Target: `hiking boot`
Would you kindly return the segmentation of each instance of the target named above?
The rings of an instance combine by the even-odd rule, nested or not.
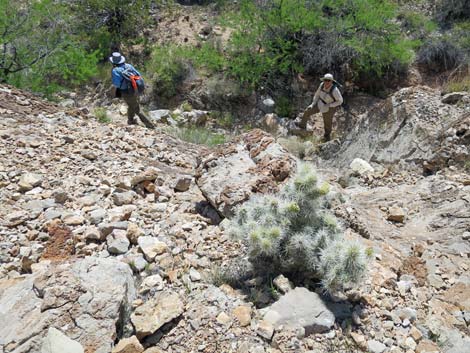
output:
[[[132,119],[128,119],[127,124],[130,125],[137,125],[137,121],[134,119],[130,120]]]
[[[289,134],[302,137],[305,137],[311,134],[311,132],[307,131],[306,128],[302,128],[299,124],[294,121],[291,121],[288,126],[288,130]]]
[[[154,124],[150,121],[144,113],[140,112],[138,115],[140,119],[145,126],[146,128],[151,129],[155,129],[155,128]]]
[[[141,118],[142,123],[144,124],[146,128],[151,129],[155,129],[154,123],[153,125],[148,119],[143,119]]]
[[[331,136],[329,135],[324,135],[323,140],[323,142],[327,142],[331,140]]]

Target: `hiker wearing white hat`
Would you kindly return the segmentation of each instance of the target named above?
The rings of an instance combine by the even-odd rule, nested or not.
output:
[[[138,92],[137,82],[141,83],[143,88],[143,80],[140,73],[130,64],[126,63],[125,57],[118,52],[113,52],[111,57],[109,57],[109,61],[113,64],[112,75],[113,90],[114,88],[113,96],[124,99],[128,106],[128,125],[136,125],[135,115],[137,115],[145,126],[150,129],[154,129],[154,126],[144,113],[141,111],[137,96]],[[129,82],[129,73],[134,82],[135,83]],[[135,87],[131,87],[133,83]]]
[[[339,83],[336,82],[332,74],[328,73],[319,79],[323,82],[319,86],[315,94],[312,102],[305,110],[301,118],[299,125],[300,129],[306,129],[308,120],[313,114],[322,113],[324,124],[324,141],[330,141],[334,114],[337,109],[343,102],[343,98],[339,89],[338,90]]]

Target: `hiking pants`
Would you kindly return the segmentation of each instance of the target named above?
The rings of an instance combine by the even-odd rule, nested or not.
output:
[[[322,113],[324,125],[324,136],[329,139],[331,135],[333,122],[333,118],[336,111],[337,107],[332,107],[334,108],[329,108],[328,112]],[[319,113],[319,110],[317,105],[316,105],[312,107],[308,107],[304,112],[300,122],[299,126],[304,129],[307,127],[307,123],[310,118],[313,114]]]
[[[133,94],[124,94],[123,92],[122,97],[128,106],[128,114],[127,112],[128,119],[128,123],[129,125],[136,124],[135,118],[134,120],[135,115],[138,115],[144,125],[148,128],[154,128],[153,124],[151,122],[144,113],[140,111],[140,106],[137,97],[137,95]]]

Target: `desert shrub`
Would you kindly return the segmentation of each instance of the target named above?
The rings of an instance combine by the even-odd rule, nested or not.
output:
[[[470,91],[470,63],[466,68],[462,67],[460,70],[456,70],[455,74],[450,76],[443,86],[443,93],[457,92]]]
[[[312,156],[316,151],[319,143],[319,139],[315,136],[309,139],[305,139],[295,136],[290,136],[285,138],[280,138],[276,141],[279,143],[285,148],[292,154],[296,156],[297,158],[301,159]]]
[[[355,52],[351,47],[342,42],[339,33],[335,31],[320,30],[315,33],[303,35],[299,50],[303,66],[306,73],[315,74],[329,72],[333,72],[342,74],[344,64],[350,64],[354,58]],[[336,76],[342,81],[342,77]]]
[[[106,109],[102,107],[98,107],[94,110],[94,114],[97,119],[100,123],[107,123],[111,122],[111,121],[110,117],[109,117]]]
[[[421,47],[418,53],[417,62],[425,68],[435,72],[442,72],[457,67],[462,61],[464,56],[462,50],[447,39],[444,38],[434,40],[430,40]]]
[[[175,127],[170,127],[165,129],[165,132],[172,136],[184,141],[196,144],[209,146],[210,147],[225,143],[225,136],[221,134],[214,133],[209,130],[203,128],[189,127],[188,128],[182,127],[179,128]]]
[[[436,7],[436,18],[442,27],[450,27],[453,23],[461,21],[467,21],[470,17],[470,0],[441,0]]]
[[[368,257],[366,251],[360,244],[345,240],[337,219],[324,207],[325,197],[329,191],[328,183],[320,183],[310,164],[300,164],[297,173],[287,185],[277,195],[255,195],[246,203],[238,207],[228,227],[230,234],[245,241],[249,250],[249,256],[255,270],[263,273],[269,271],[274,273],[282,272],[303,277],[319,278],[326,291],[335,291],[359,284],[365,275]]]

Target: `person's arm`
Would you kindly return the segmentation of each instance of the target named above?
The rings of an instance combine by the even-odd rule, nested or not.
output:
[[[335,87],[332,92],[333,98],[334,96],[335,101],[329,104],[329,107],[333,108],[334,107],[340,106],[343,102],[343,98],[338,88],[336,87]]]

